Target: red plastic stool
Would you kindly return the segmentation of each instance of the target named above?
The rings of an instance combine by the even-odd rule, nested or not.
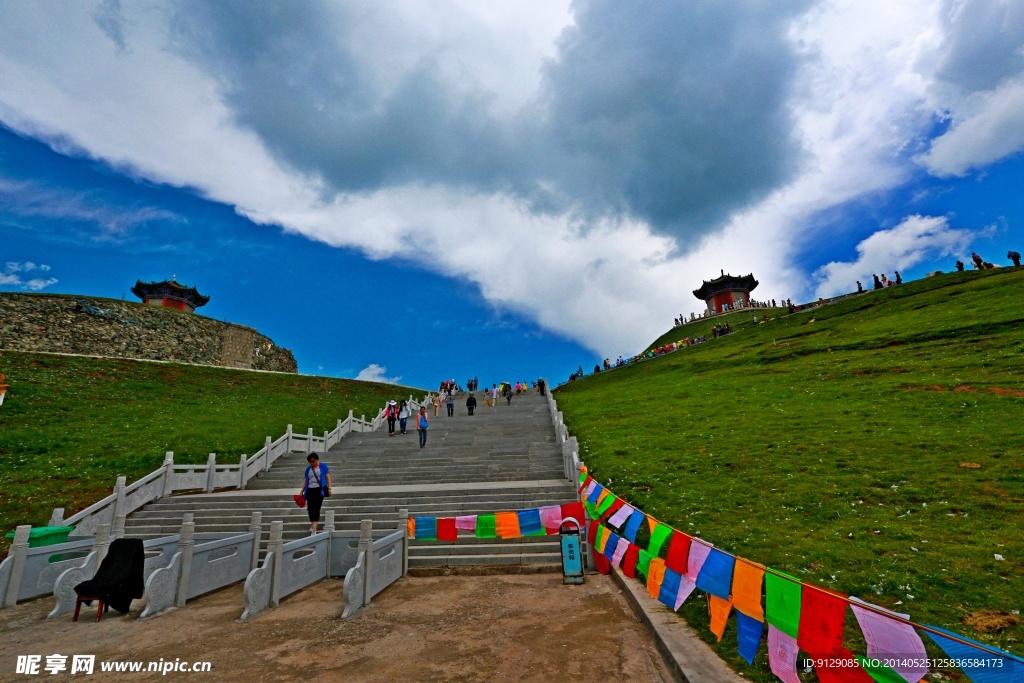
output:
[[[78,596],[76,599],[76,605],[72,621],[77,621],[79,616],[80,609],[83,603],[95,600],[97,604],[96,622],[99,622],[103,613],[109,611],[109,606],[101,598],[82,596]]]

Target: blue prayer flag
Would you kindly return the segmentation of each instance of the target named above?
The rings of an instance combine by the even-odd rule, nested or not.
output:
[[[747,616],[738,610],[736,612],[737,624],[738,652],[751,666],[759,648],[764,628],[763,622],[757,620]]]
[[[698,575],[696,581],[697,588],[725,600],[730,598],[732,575],[734,564],[734,558],[716,549],[711,550]]]
[[[636,543],[636,537],[639,529],[646,517],[644,513],[638,510],[634,510],[624,527],[623,534],[631,543]]]
[[[587,503],[596,504],[601,494],[605,489],[599,485],[595,485],[593,489],[587,499]]]
[[[436,540],[437,536],[437,519],[434,517],[415,517],[415,538],[425,540]]]
[[[670,569],[666,568],[663,580],[660,589],[658,600],[673,611],[681,583],[681,574]]]
[[[541,533],[543,529],[541,521],[539,509],[518,510],[517,513],[521,534],[524,536]]]
[[[608,531],[608,540],[605,546],[603,554],[610,562],[613,560],[615,550],[618,544],[620,537],[613,532]]]
[[[973,683],[1019,683],[1024,681],[1024,660],[991,645],[987,645],[929,624],[929,628],[970,643],[973,643],[984,649],[979,649],[936,634],[929,631],[925,631],[934,642],[941,647],[950,658],[956,660],[962,670]],[[988,651],[989,650],[998,651],[1002,656]]]

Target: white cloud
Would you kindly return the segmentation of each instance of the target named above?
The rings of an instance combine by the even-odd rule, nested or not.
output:
[[[0,274],[0,285],[19,286],[25,290],[38,291],[57,283],[59,279],[53,278],[34,278],[24,281],[19,273],[27,273],[36,270],[47,272],[51,270],[50,266],[45,264],[39,265],[30,261],[24,262],[6,262],[3,270]]]
[[[63,4],[58,22],[31,1],[0,4],[0,120],[20,132],[44,139],[60,151],[82,152],[142,178],[192,188],[261,224],[274,224],[332,245],[358,248],[373,259],[404,257],[442,274],[474,281],[491,304],[517,311],[610,357],[637,348],[667,329],[673,316],[702,307],[690,291],[721,269],[758,276],[757,298],[800,298],[811,291],[848,291],[858,276],[901,267],[961,244],[969,233],[951,230],[942,218],[914,217],[862,241],[854,263],[830,262],[810,278],[795,265],[794,253],[821,236],[807,232],[816,214],[852,200],[897,187],[919,171],[913,156],[934,173],[961,173],[1004,156],[1020,146],[1022,105],[1011,58],[997,82],[939,87],[979,68],[950,67],[977,46],[974,27],[1016,25],[976,20],[932,0],[822,0],[791,22],[784,37],[795,52],[793,82],[783,106],[802,154],[791,174],[728,216],[721,228],[692,239],[624,213],[582,219],[576,213],[537,212],[509,182],[482,190],[467,183],[400,175],[361,189],[338,193],[317,169],[299,168],[234,105],[231,78],[175,42],[167,7],[129,2],[113,14],[110,3]],[[357,56],[365,82],[391,93],[403,76],[427,63],[437,65],[442,82],[479,95],[499,134],[515,138],[528,118],[543,116],[552,96],[543,71],[563,56],[559,33],[573,22],[566,2],[541,1],[528,12],[516,3],[438,2],[364,6],[346,49]],[[696,89],[726,99],[759,76],[743,71],[730,83],[727,69]],[[938,112],[952,117],[953,126],[928,149],[924,136]],[[89,204],[36,202],[37,209],[87,213]],[[360,372],[359,378],[391,382],[375,363]],[[404,135],[418,132],[416,118],[391,132]],[[328,122],[333,103],[325,101],[316,122]],[[545,163],[550,150],[540,149],[536,163]],[[354,94],[375,103],[378,92]],[[719,110],[694,108],[695,118]],[[995,0],[1000,7],[1020,6],[1011,0]],[[596,123],[615,127],[611,114]],[[625,144],[641,157],[650,150]],[[602,101],[612,114],[617,99]],[[328,14],[348,6],[327,4]],[[617,82],[630,83],[629,70]]]
[[[966,251],[974,235],[971,231],[951,229],[946,217],[939,217],[914,215],[906,218],[898,225],[890,229],[877,231],[857,245],[857,260],[852,262],[831,262],[818,269],[814,274],[817,283],[816,296],[827,297],[856,290],[856,280],[861,282],[866,290],[873,286],[873,275],[887,274],[890,279],[895,279],[894,271],[909,269],[926,259],[961,254]]]
[[[358,381],[392,384],[398,384],[402,376],[390,377],[386,376],[387,367],[372,363],[360,371],[354,379]]]

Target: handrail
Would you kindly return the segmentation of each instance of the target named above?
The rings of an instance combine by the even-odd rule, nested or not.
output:
[[[375,431],[382,426],[386,405],[370,420],[355,417],[351,411],[346,418],[338,420],[334,429],[315,436],[310,429],[305,433],[296,433],[289,424],[286,432],[276,439],[266,438],[264,445],[250,457],[242,456],[232,462],[217,462],[215,454],[211,454],[207,464],[174,464],[172,451],[167,453],[163,466],[126,486],[121,476],[110,495],[65,519],[63,508],[55,508],[48,524],[52,526],[80,525],[84,535],[92,535],[100,522],[99,515],[104,515],[106,523],[114,523],[118,517],[125,517],[151,500],[169,495],[177,491],[201,489],[212,492],[214,488],[244,488],[249,480],[266,470],[279,458],[293,451],[325,452],[347,434],[357,431]],[[160,490],[141,496],[130,496],[144,487],[161,480]],[[429,403],[432,394],[428,392],[420,403],[410,396],[408,403],[411,412]],[[225,485],[224,476],[235,475],[236,483]]]

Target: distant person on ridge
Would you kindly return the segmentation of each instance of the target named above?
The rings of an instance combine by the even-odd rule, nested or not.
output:
[[[420,448],[425,450],[427,439],[427,431],[429,428],[429,421],[426,410],[426,406],[420,408],[417,418],[417,432],[418,430]]]
[[[877,274],[873,274],[873,289],[878,290],[883,288],[883,285],[879,278]]]
[[[471,393],[468,397],[466,403],[467,409],[470,416],[474,415],[474,413],[477,403],[475,396]]]
[[[895,283],[898,285],[902,284],[902,278],[899,272],[900,271],[895,271]]]
[[[956,268],[958,272],[963,272],[964,270],[964,264],[961,260],[957,260],[955,264]]]
[[[1008,251],[1007,257],[1012,261],[1015,267],[1020,267],[1020,260],[1021,258],[1020,253],[1010,250],[1012,251]]]
[[[863,288],[862,284],[859,280],[855,282],[857,283],[858,293],[862,293],[864,291]]]
[[[972,253],[972,260],[976,269],[980,270],[985,269],[985,264],[982,258],[976,253]]]

